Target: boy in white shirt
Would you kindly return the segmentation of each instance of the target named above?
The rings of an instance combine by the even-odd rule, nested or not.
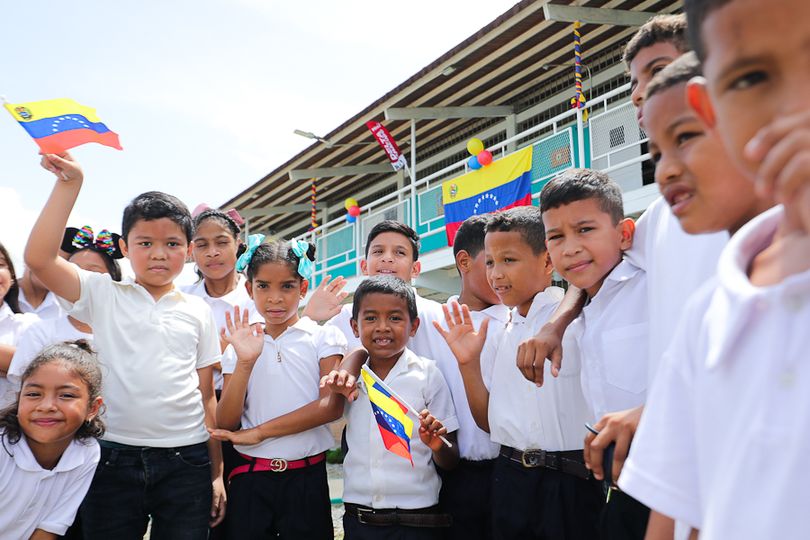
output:
[[[621,188],[604,173],[587,169],[571,169],[560,174],[544,186],[540,198],[548,250],[555,269],[570,283],[585,292],[588,300],[581,313],[567,330],[577,341],[582,363],[581,384],[597,432],[604,427],[606,414],[635,408],[643,405],[646,394],[648,359],[648,322],[646,277],[644,272],[623,257],[623,253],[633,244],[634,220],[624,217]],[[600,520],[601,539],[644,539],[650,510],[622,492],[613,489],[613,478],[606,478],[605,490],[612,490]]]
[[[104,389],[108,430],[101,442],[102,454],[99,468],[81,510],[84,538],[97,539],[142,537],[151,515],[153,538],[207,538],[209,522],[216,524],[225,515],[220,447],[218,441],[209,441],[206,426],[213,428],[216,406],[211,369],[221,358],[217,331],[210,308],[199,298],[180,292],[173,283],[190,251],[191,215],[180,200],[160,192],[149,192],[136,197],[124,211],[121,248],[131,263],[135,278],[116,283],[106,274],[82,271],[58,255],[59,241],[84,179],[80,166],[68,154],[43,156],[43,166],[58,177],[50,197],[33,228],[25,252],[26,265],[63,301],[70,314],[91,325],[105,376]]]

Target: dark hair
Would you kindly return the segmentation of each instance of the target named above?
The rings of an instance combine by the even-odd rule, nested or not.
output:
[[[300,277],[298,273],[298,267],[301,259],[294,253],[291,242],[281,240],[277,240],[262,244],[254,251],[249,263],[246,268],[246,276],[249,281],[253,281],[254,278],[261,266],[268,263],[284,263],[288,265],[293,274]],[[309,260],[314,262],[316,250],[315,245],[307,242],[308,246],[306,256]]]
[[[682,55],[675,60],[654,76],[646,89],[645,101],[656,94],[680,84],[684,84],[694,77],[702,75],[702,66],[695,53],[691,51]]]
[[[44,365],[54,362],[59,362],[70,370],[84,382],[87,387],[89,396],[89,403],[95,400],[101,395],[102,383],[102,376],[96,355],[88,342],[83,339],[68,341],[50,345],[40,352],[27,367],[21,376],[21,385],[37,370]],[[0,430],[4,430],[3,441],[4,447],[6,439],[11,445],[16,444],[20,440],[22,431],[18,419],[19,393],[16,402],[12,405],[0,411]],[[99,438],[104,434],[105,428],[100,411],[92,420],[86,421],[81,425],[74,435],[75,439]]]
[[[368,234],[365,250],[365,255],[367,259],[371,244],[374,238],[383,233],[392,232],[400,234],[406,237],[412,246],[414,261],[418,260],[420,244],[420,237],[411,227],[403,223],[393,220],[384,220],[374,226]]]
[[[705,61],[706,55],[706,49],[701,36],[702,25],[710,14],[730,2],[732,0],[684,0],[684,10],[688,26],[687,30],[689,42],[701,61]]]
[[[177,224],[183,231],[188,242],[191,242],[192,234],[192,219],[189,211],[185,204],[174,196],[158,191],[150,191],[135,197],[125,209],[122,222],[122,237],[127,243],[129,232],[136,222],[143,220],[148,221],[166,218]]]
[[[376,275],[363,280],[357,288],[354,293],[352,309],[352,318],[357,322],[360,311],[361,305],[366,295],[374,293],[393,295],[405,300],[407,305],[408,313],[412,321],[418,318],[418,313],[414,291],[412,287],[399,278],[391,275]]]
[[[535,206],[520,206],[492,214],[485,228],[485,233],[500,232],[518,232],[536,255],[546,251],[545,240],[545,232],[540,209]]]
[[[466,251],[474,259],[484,248],[484,239],[486,230],[486,226],[489,221],[491,216],[487,213],[482,215],[474,215],[464,220],[458,229],[454,238],[453,249],[454,256],[462,250]]]
[[[4,259],[9,270],[11,280],[11,284],[7,292],[3,298],[0,298],[0,306],[4,301],[14,313],[21,313],[21,310],[19,306],[19,286],[14,266],[11,258],[5,246],[0,241],[0,255]]]
[[[655,15],[641,26],[634,36],[630,39],[624,50],[623,60],[628,70],[638,53],[643,49],[659,43],[670,43],[681,53],[689,51],[690,47],[686,36],[687,28],[686,17],[682,14]]]
[[[233,238],[237,243],[237,249],[236,256],[237,258],[245,252],[246,248],[245,244],[240,240],[241,229],[240,225],[229,215],[221,210],[209,208],[203,211],[193,219],[193,230],[195,234],[197,230],[205,221],[215,221],[228,230]],[[204,279],[204,276],[198,267],[195,271],[199,280]]]
[[[540,208],[543,212],[581,200],[596,199],[601,210],[610,215],[613,224],[618,224],[624,217],[623,202],[621,188],[603,172],[591,169],[568,169],[555,177],[544,186],[540,195]]]
[[[106,252],[92,247],[87,247],[71,252],[67,260],[69,261],[77,254],[86,251],[91,251],[100,255],[103,261],[105,266],[113,281],[120,282],[122,278],[122,272],[118,261],[109,256]]]

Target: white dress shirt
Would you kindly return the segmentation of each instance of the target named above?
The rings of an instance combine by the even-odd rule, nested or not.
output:
[[[66,314],[58,302],[55,294],[49,291],[44,298],[41,304],[35,308],[29,303],[25,296],[23,289],[19,287],[18,299],[20,310],[24,313],[31,313],[35,315],[40,319],[45,319],[60,318]]]
[[[18,346],[21,336],[26,332],[28,328],[39,320],[37,316],[33,314],[15,314],[8,305],[0,299],[0,344],[7,345]],[[5,376],[0,376],[0,408],[4,408],[16,401],[16,388]]]

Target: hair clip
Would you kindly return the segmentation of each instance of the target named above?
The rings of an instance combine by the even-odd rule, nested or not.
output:
[[[301,277],[309,281],[311,279],[313,271],[313,263],[307,255],[310,246],[309,243],[301,240],[292,240],[291,245],[293,253],[299,258],[298,272]]]
[[[266,236],[262,234],[255,234],[249,236],[247,240],[247,246],[245,252],[236,260],[236,272],[243,272],[249,265],[256,250],[263,242]]]
[[[232,219],[239,227],[243,226],[245,222],[244,219],[234,207],[230,209],[222,212]],[[213,209],[205,203],[201,203],[193,210],[192,214],[192,218],[195,218],[203,212]]]
[[[86,225],[79,229],[72,227],[66,228],[61,247],[62,250],[68,253],[73,253],[80,250],[89,248],[103,253],[114,259],[121,259],[123,256],[119,249],[118,242],[120,236],[105,229],[101,230],[98,235],[94,237],[94,232],[91,226]]]

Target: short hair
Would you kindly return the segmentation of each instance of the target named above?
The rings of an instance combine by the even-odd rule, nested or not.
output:
[[[177,224],[183,230],[188,242],[191,242],[193,229],[191,215],[185,204],[174,196],[158,191],[150,191],[135,197],[125,209],[122,222],[122,237],[126,243],[128,239],[128,235],[132,227],[140,220],[148,221],[166,218]]]
[[[628,70],[632,62],[641,50],[659,43],[671,43],[679,52],[683,53],[690,50],[689,42],[686,35],[687,29],[686,17],[682,14],[663,14],[653,16],[643,25],[639,29],[626,45],[623,56],[623,60]]]
[[[298,267],[301,259],[293,252],[292,242],[280,240],[276,240],[266,243],[262,243],[253,253],[249,263],[246,268],[246,276],[248,280],[252,282],[262,265],[270,263],[281,263],[286,264],[294,275],[303,279],[298,272]],[[314,244],[307,242],[308,246],[307,251],[305,255],[309,260],[314,262],[315,258],[316,248]]]
[[[689,41],[693,49],[701,61],[705,61],[706,55],[706,49],[701,36],[702,25],[710,14],[730,2],[732,0],[684,0],[684,10],[688,26],[687,31]]]
[[[495,232],[518,232],[536,255],[546,251],[545,240],[545,232],[540,209],[535,206],[520,206],[492,214],[485,228],[487,234]]]
[[[352,319],[357,321],[364,298],[368,295],[374,293],[393,295],[405,300],[409,316],[412,321],[418,318],[418,313],[414,291],[411,286],[399,278],[391,275],[376,275],[368,278],[362,281],[354,293],[352,309]]]
[[[4,301],[14,313],[21,314],[21,310],[19,306],[19,286],[13,262],[8,251],[0,241],[0,256],[4,259],[10,274],[11,282],[8,290],[3,298],[0,298],[0,306]]]
[[[686,83],[694,77],[702,75],[702,66],[695,53],[691,51],[682,55],[675,60],[654,76],[646,89],[645,101],[654,95],[678,85]]]
[[[486,230],[486,226],[491,217],[488,213],[482,215],[474,215],[464,220],[458,229],[454,238],[453,249],[454,257],[462,250],[466,251],[474,259],[478,254],[484,250],[484,241]]]
[[[367,259],[371,244],[374,238],[383,233],[392,232],[400,234],[407,238],[412,247],[414,261],[418,260],[420,245],[420,237],[411,227],[403,223],[393,220],[384,220],[374,226],[368,234],[365,249],[365,255]]]
[[[591,169],[568,169],[555,177],[544,186],[540,195],[540,208],[543,213],[549,210],[581,200],[594,199],[598,202],[601,210],[610,215],[612,222],[617,225],[624,217],[623,202],[621,188],[603,172]]]

